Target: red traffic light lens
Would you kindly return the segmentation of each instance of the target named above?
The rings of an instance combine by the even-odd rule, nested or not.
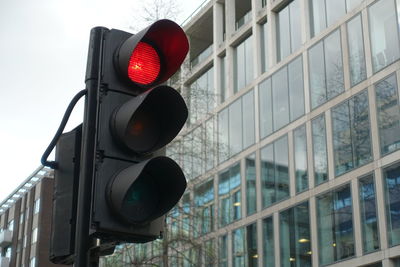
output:
[[[128,70],[128,75],[131,80],[136,83],[144,85],[148,85],[154,82],[157,78],[159,76],[161,64],[160,62],[160,58],[156,50],[150,44],[143,42],[139,42],[132,53],[129,61]]]

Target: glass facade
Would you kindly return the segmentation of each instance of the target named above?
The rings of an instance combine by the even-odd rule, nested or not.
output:
[[[219,203],[219,224],[221,227],[241,218],[241,205],[242,207],[241,198],[241,184],[240,165],[238,164],[233,166],[219,174],[219,183],[218,187]]]
[[[259,86],[260,123],[260,134],[262,138],[267,136],[278,130],[303,115],[305,111],[304,106],[304,95],[302,58],[298,57],[287,65],[276,72],[272,77],[265,80]]]
[[[369,108],[367,91],[363,91],[363,92],[353,97],[332,109],[332,121],[333,141],[335,164],[335,174],[340,175],[352,169],[360,166],[371,161],[372,157],[372,150],[370,136],[370,131]]]
[[[327,152],[326,139],[325,118],[323,114],[312,121],[312,129],[313,149],[314,169],[314,173],[315,185],[320,184],[328,180],[328,171]]]
[[[234,93],[235,93],[242,89],[252,81],[254,77],[253,68],[253,57],[254,59],[252,47],[252,35],[244,41],[235,48],[234,63],[235,82],[234,85]]]
[[[311,35],[314,36],[326,28],[336,23],[341,17],[354,8],[362,2],[362,0],[309,0],[310,11],[311,15]]]
[[[302,43],[301,36],[301,29],[300,6],[300,0],[294,0],[280,11],[277,15],[277,55],[278,61],[283,59],[292,53],[300,47]]]
[[[274,267],[275,265],[275,255],[274,234],[274,228],[273,219],[272,217],[268,217],[264,219],[263,219],[262,223],[263,227],[263,257],[264,267]]]
[[[363,252],[366,253],[372,252],[380,248],[379,239],[378,218],[376,204],[376,193],[373,175],[369,175],[369,176],[359,179],[359,187],[360,209],[360,213],[362,224],[361,226],[362,228]]]
[[[190,89],[214,66],[213,83],[219,98],[214,100],[214,107],[205,114],[199,111],[183,130],[167,153],[183,166],[188,180],[187,194],[168,217],[169,230],[173,228],[177,240],[168,252],[178,256],[176,266],[252,266],[385,266],[396,263],[400,257],[400,226],[397,182],[400,171],[400,107],[399,102],[400,58],[399,27],[400,0],[325,0],[263,1],[237,0],[233,1],[210,1],[203,7],[206,13],[213,15],[213,31],[226,33],[213,47],[212,55],[190,72],[180,71],[184,81],[180,89],[183,95],[190,96]],[[201,20],[187,24],[187,34],[191,36],[203,31]],[[235,28],[235,12],[250,23],[240,23],[240,28]],[[191,46],[195,49],[200,38],[191,38]],[[202,11],[193,17],[207,18]],[[183,261],[183,252],[189,258]],[[193,100],[194,106],[202,102]]]
[[[289,197],[289,171],[288,140],[287,136],[285,136],[271,144],[261,149],[261,175],[262,197],[262,201],[263,207],[268,207],[274,203],[282,200]]]
[[[195,223],[195,235],[197,236],[207,234],[213,230],[214,216],[214,187],[213,180],[210,180],[202,184],[198,185],[194,188],[194,202],[196,209],[196,216],[194,217]]]
[[[378,122],[380,141],[380,151],[382,155],[384,155],[399,149],[400,147],[400,135],[398,134],[400,131],[400,117],[399,96],[397,83],[395,75],[392,75],[375,84],[376,99],[377,111]]]
[[[280,213],[280,248],[280,258],[282,267],[303,267],[312,266],[311,255],[312,255],[310,241],[311,243],[309,216],[309,206],[307,202],[301,204]]]
[[[309,58],[309,67],[310,71],[309,73],[310,85],[311,107],[315,108],[336,96],[344,91],[344,80],[343,71],[342,52],[341,45],[340,30],[336,30],[324,39],[315,45],[310,49],[308,54]]]
[[[190,123],[194,123],[200,119],[213,110],[216,105],[216,94],[214,88],[214,68],[212,67],[204,73],[198,78],[190,85],[190,99],[189,103],[190,111]]]
[[[350,189],[350,185],[344,187],[317,197],[317,212],[318,234],[319,262],[321,265],[325,265],[354,256],[355,252],[353,230],[353,217],[352,198]]]
[[[371,5],[368,10],[369,12],[369,21],[373,69],[375,73],[390,64],[399,59],[400,53],[399,43],[398,20],[396,10],[396,5],[395,0],[380,0]]]
[[[396,163],[396,165],[388,167],[383,170],[383,176],[385,188],[386,217],[388,237],[389,246],[394,246],[400,244],[400,189],[400,165]]]
[[[257,247],[257,229],[256,224],[252,224],[245,227],[240,228],[232,231],[232,267],[238,267],[245,266],[254,267],[258,266],[257,260],[258,256]]]
[[[219,161],[220,163],[233,156],[254,143],[255,141],[255,125],[254,92],[251,90],[219,113],[218,116],[218,137]]]
[[[294,138],[294,151],[295,169],[296,191],[297,193],[308,189],[308,175],[307,144],[306,127],[307,126],[303,125],[298,128],[294,130],[293,134]]]
[[[347,23],[347,34],[349,54],[350,76],[350,81],[352,87],[367,78],[365,57],[364,48],[362,24],[362,19],[361,14],[359,14],[356,16]]]
[[[245,162],[246,190],[246,205],[247,215],[251,215],[257,211],[257,194],[256,181],[256,177],[255,154],[253,154],[247,157],[246,158]]]

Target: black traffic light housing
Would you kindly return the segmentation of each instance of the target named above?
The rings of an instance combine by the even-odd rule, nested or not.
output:
[[[182,29],[172,21],[160,20],[135,35],[118,30],[102,29],[103,36],[98,60],[99,80],[95,88],[97,96],[96,107],[88,105],[88,110],[95,110],[96,116],[95,133],[88,137],[94,139],[93,150],[83,148],[83,157],[92,160],[92,189],[90,223],[91,234],[104,240],[127,242],[148,242],[161,236],[165,220],[165,214],[176,205],[186,189],[186,179],[178,164],[164,155],[166,145],[174,139],[184,125],[188,115],[186,104],[180,94],[174,89],[162,84],[179,69],[188,51],[188,41]],[[89,60],[87,64],[93,67],[95,60]],[[91,130],[86,128],[87,133]]]
[[[162,84],[167,80],[179,69],[187,54],[189,46],[185,33],[176,23],[168,20],[159,20],[135,35],[120,30],[97,27],[91,31],[85,80],[86,88],[77,94],[68,107],[57,133],[43,155],[42,164],[55,169],[56,183],[54,199],[52,238],[50,252],[51,261],[55,263],[74,264],[78,267],[88,266],[89,262],[88,252],[91,248],[94,238],[100,238],[101,242],[96,255],[110,253],[115,244],[121,242],[148,242],[160,237],[165,223],[165,214],[176,205],[186,189],[186,179],[181,169],[176,162],[165,156],[165,146],[174,139],[182,128],[188,116],[188,111],[184,100],[175,89]],[[81,96],[85,96],[85,113],[82,125],[70,132],[61,135],[73,107]],[[56,162],[48,162],[47,158],[57,142]]]

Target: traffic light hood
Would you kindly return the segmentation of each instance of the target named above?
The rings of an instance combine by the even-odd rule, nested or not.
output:
[[[186,188],[186,179],[180,167],[171,158],[160,156],[142,162],[131,166],[118,173],[109,183],[107,193],[109,204],[116,215],[122,218],[126,223],[143,224],[162,216],[174,207],[180,199]]]
[[[189,44],[185,33],[179,25],[172,21],[164,19],[156,22],[124,41],[120,47],[116,54],[116,64],[119,70],[124,77],[129,77],[128,70],[130,64],[130,60],[134,51],[138,46],[139,42],[147,43],[156,50],[160,59],[160,71],[157,78],[152,82],[148,84],[143,84],[137,83],[137,85],[145,89],[149,88],[162,83],[169,79],[180,67],[184,60],[189,50]]]
[[[126,148],[139,154],[145,154],[153,152],[164,146],[173,140],[182,128],[188,116],[188,112],[187,107],[181,95],[174,89],[168,86],[159,86],[141,94],[125,103],[115,110],[113,115],[110,120],[110,126],[114,140],[125,146]]]

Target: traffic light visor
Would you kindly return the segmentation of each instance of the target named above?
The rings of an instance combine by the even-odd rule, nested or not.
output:
[[[173,140],[182,128],[188,116],[188,111],[185,103],[181,95],[174,89],[168,86],[159,86],[148,91],[137,97],[133,98],[115,110],[113,116],[111,116],[110,125],[114,140],[130,150],[140,154],[145,154],[153,152],[164,146]]]
[[[183,194],[186,188],[186,180],[182,171],[175,161],[167,157],[159,156],[131,166],[123,170],[117,174],[108,186],[107,195],[109,204],[112,210],[127,223],[132,223],[141,224],[155,219],[163,215],[175,206]]]

